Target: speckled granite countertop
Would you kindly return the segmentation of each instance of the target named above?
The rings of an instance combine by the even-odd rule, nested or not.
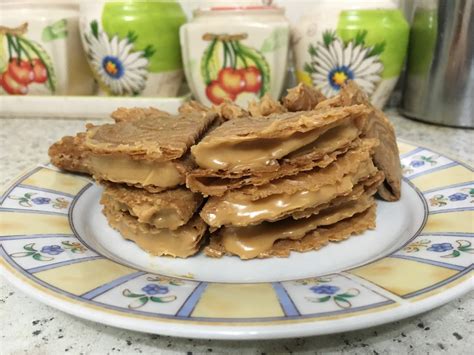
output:
[[[472,293],[455,300],[444,306],[416,317],[386,325],[364,330],[326,336],[280,340],[256,341],[224,341],[181,339],[127,331],[79,319],[39,303],[13,288],[1,278],[0,291],[0,354],[57,354],[66,352],[74,354],[109,354],[117,353],[128,354],[149,353],[172,354],[176,353],[261,354],[301,352],[308,353],[405,354],[447,353],[452,354],[469,354],[474,342],[474,304]],[[85,121],[79,120],[35,119],[10,119],[0,118],[0,154],[1,168],[0,183],[4,185],[22,171],[47,160],[47,147],[63,135],[71,134],[83,128]],[[427,146],[474,165],[474,131],[439,127],[404,119],[391,110],[389,114],[396,126],[399,137],[417,144]]]

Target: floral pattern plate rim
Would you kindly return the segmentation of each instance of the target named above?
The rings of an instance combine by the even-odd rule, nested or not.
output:
[[[127,329],[183,337],[229,339],[281,338],[325,334],[358,329],[402,319],[435,308],[472,289],[474,194],[473,168],[428,149],[399,141],[405,182],[418,194],[424,209],[424,216],[419,228],[406,241],[389,252],[360,265],[328,274],[289,280],[285,279],[268,282],[207,282],[188,274],[172,277],[135,268],[107,256],[98,248],[89,245],[74,228],[74,209],[84,192],[94,185],[86,176],[63,173],[50,166],[39,166],[22,175],[8,186],[0,197],[0,260],[2,275],[15,286],[39,301],[78,317]]]

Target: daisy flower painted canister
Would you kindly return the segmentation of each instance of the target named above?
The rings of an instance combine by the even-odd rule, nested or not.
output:
[[[133,0],[123,1],[113,0],[81,1],[80,12],[80,25],[82,41],[89,64],[99,85],[102,94],[121,96],[152,96],[169,97],[176,96],[184,78],[182,66],[181,53],[179,42],[179,27],[186,22],[186,17],[179,3],[175,0],[157,1]]]
[[[398,6],[398,2],[390,0],[341,0],[335,1],[321,0],[314,3],[311,11],[293,28],[293,48],[296,64],[296,72],[298,81],[313,85],[319,88],[329,97],[337,94],[344,83],[348,80],[354,80],[370,97],[373,104],[381,109],[387,101],[399,77],[407,50],[409,31],[409,26]]]

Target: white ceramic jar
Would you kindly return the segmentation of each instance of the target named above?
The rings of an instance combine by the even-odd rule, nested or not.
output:
[[[241,6],[237,7],[222,6],[197,9],[194,13],[194,17],[191,22],[182,26],[180,30],[180,37],[185,73],[189,87],[196,98],[204,104],[220,104],[223,100],[228,99],[244,106],[251,100],[257,99],[268,93],[274,98],[279,98],[284,84],[287,65],[289,42],[289,23],[285,17],[283,8],[269,6]]]
[[[116,96],[173,97],[177,95],[183,81],[183,74],[181,54],[179,39],[179,28],[187,19],[178,0],[151,1],[135,0],[89,0],[81,2],[80,11],[80,28],[84,47],[87,54],[87,58],[100,88],[99,93]]]
[[[403,64],[407,48],[409,27],[402,13],[398,8],[398,0],[320,0],[312,5],[312,9],[300,20],[293,30],[293,47],[296,64],[296,73],[299,81],[314,85],[322,90],[325,95],[332,96],[336,94],[343,83],[348,80],[354,80],[370,97],[373,104],[379,107],[383,107],[398,80]]]
[[[46,1],[3,1],[0,5],[0,91],[2,95],[91,95],[94,91],[94,81],[86,60],[81,43],[78,24],[79,10],[78,5],[72,2]]]

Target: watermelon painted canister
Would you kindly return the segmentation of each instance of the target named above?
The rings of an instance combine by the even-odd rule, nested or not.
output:
[[[293,47],[298,81],[313,85],[319,88],[329,97],[337,94],[341,86],[348,80],[354,80],[370,97],[373,104],[378,107],[383,107],[395,86],[401,72],[407,50],[409,31],[409,26],[398,6],[398,2],[393,0],[341,0],[337,1],[321,0],[314,3],[312,10],[300,20],[293,30]]]
[[[80,25],[82,40],[89,64],[99,85],[102,92],[110,95],[127,96],[160,96],[165,97],[176,96],[183,80],[181,53],[179,42],[179,27],[186,22],[186,17],[179,3],[174,0],[161,1],[143,0],[112,0],[82,1],[80,11]]]

